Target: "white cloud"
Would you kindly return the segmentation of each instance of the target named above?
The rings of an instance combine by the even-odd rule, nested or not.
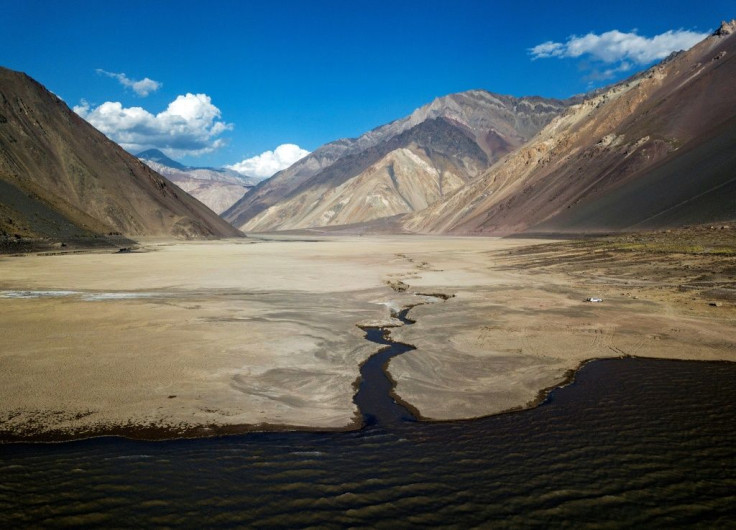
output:
[[[272,151],[267,151],[259,155],[244,160],[240,162],[226,167],[247,176],[263,179],[269,177],[293,164],[310,153],[309,151],[305,150],[294,144],[282,144]]]
[[[689,48],[709,35],[709,33],[699,33],[681,29],[675,31],[671,30],[650,38],[641,36],[634,32],[624,33],[617,30],[608,31],[599,35],[592,33],[582,36],[570,36],[565,43],[548,41],[529,49],[529,54],[535,59],[555,57],[560,58],[578,58],[586,55],[594,60],[609,64],[622,62],[621,66],[611,69],[611,76],[616,70],[623,71],[622,64],[629,63],[639,65],[645,65],[657,60],[663,59],[673,52]]]
[[[79,115],[128,151],[134,153],[153,147],[166,150],[173,156],[194,156],[210,152],[224,145],[225,140],[217,137],[227,130],[231,130],[233,126],[221,120],[221,111],[211,103],[211,98],[205,94],[188,94],[179,96],[169,104],[166,110],[155,115],[140,107],[123,107],[120,102],[106,102],[94,108],[84,100],[72,109]]]
[[[561,56],[564,52],[565,47],[563,43],[548,41],[529,49],[529,53],[533,56],[533,59],[555,57]]]
[[[97,73],[103,75],[116,79],[124,86],[127,88],[131,88],[134,92],[140,96],[145,97],[161,88],[162,84],[147,77],[141,80],[136,81],[129,78],[123,73],[119,73],[109,72],[102,69],[96,69]]]
[[[587,65],[588,72],[584,77],[585,80],[593,83],[608,80],[613,78],[620,73],[626,72],[632,69],[634,65],[626,61],[622,61],[619,65],[603,69],[596,67],[598,66]]]

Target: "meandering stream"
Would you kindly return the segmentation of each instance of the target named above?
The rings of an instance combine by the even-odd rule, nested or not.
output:
[[[362,365],[360,371],[361,377],[359,387],[354,399],[362,416],[365,427],[379,425],[385,428],[398,428],[402,423],[416,421],[415,415],[404,405],[399,402],[392,396],[394,384],[387,372],[387,366],[391,358],[395,357],[415,348],[413,346],[390,340],[390,327],[363,327],[366,334],[366,339],[383,347]],[[394,317],[404,325],[410,325],[414,322],[406,317],[409,311],[415,305],[400,310]]]

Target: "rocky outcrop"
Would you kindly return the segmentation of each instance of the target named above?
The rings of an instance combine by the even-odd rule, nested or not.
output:
[[[730,35],[736,31],[736,19],[729,21],[722,21],[721,25],[718,29],[714,34],[716,36],[726,36]]]

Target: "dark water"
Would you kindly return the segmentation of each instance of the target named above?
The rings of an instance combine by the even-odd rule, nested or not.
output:
[[[403,423],[416,421],[415,415],[402,404],[396,402],[391,395],[394,384],[387,374],[386,368],[391,358],[415,349],[414,346],[392,341],[388,330],[375,327],[365,327],[366,339],[383,347],[360,367],[361,382],[354,398],[355,403],[362,414],[365,427],[370,427],[378,424],[387,429],[393,429],[400,428]],[[410,325],[415,322],[407,318],[407,314],[410,308],[404,308],[395,317],[406,325]]]
[[[47,445],[0,445],[0,523],[5,527],[36,525],[165,526],[331,527],[364,526],[392,528],[436,526],[473,527],[652,527],[699,526],[705,528],[736,527],[736,364],[627,359],[596,361],[583,367],[574,384],[556,391],[537,409],[464,422],[425,423],[410,421],[411,413],[387,401],[371,410],[363,409],[370,425],[360,431],[347,433],[267,433],[199,440],[140,442],[111,438]]]

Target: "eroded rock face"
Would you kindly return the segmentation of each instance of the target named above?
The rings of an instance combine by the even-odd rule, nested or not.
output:
[[[516,98],[475,90],[437,99],[406,117],[368,132],[356,139],[345,139],[325,145],[292,166],[259,185],[223,215],[233,224],[246,230],[262,231],[358,223],[421,209],[454,191],[477,176],[499,158],[519,147],[572,102],[538,98]]]
[[[184,235],[188,237],[236,236],[240,234],[205,206],[115,144],[72,111],[61,100],[25,74],[0,67],[0,113],[5,119],[0,125],[0,184],[4,192],[0,196],[0,209],[5,220],[0,231],[17,226],[23,236],[56,238],[123,234],[129,236],[156,235]]]

